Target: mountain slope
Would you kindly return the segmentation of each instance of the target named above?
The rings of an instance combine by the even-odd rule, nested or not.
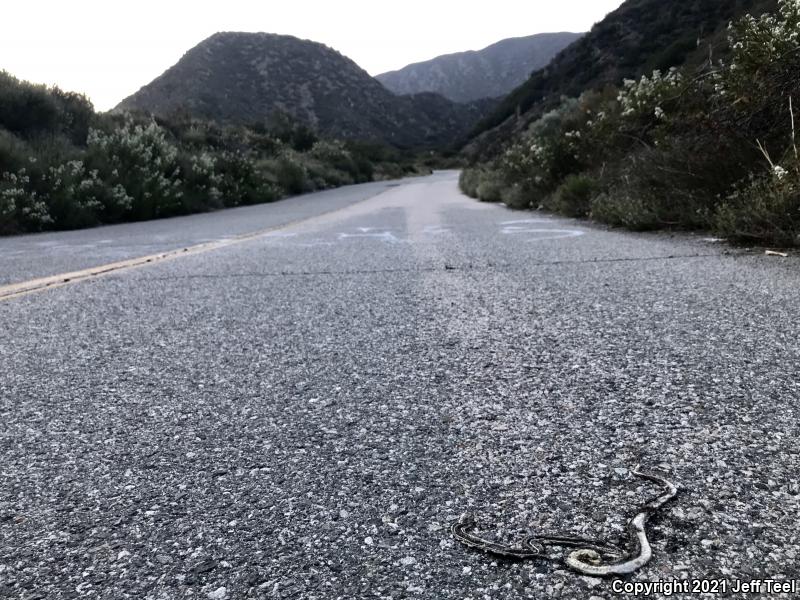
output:
[[[564,50],[546,67],[536,72],[522,85],[506,97],[494,112],[481,122],[472,133],[473,140],[467,147],[467,154],[487,155],[492,153],[515,130],[519,130],[557,104],[563,96],[579,96],[584,90],[600,88],[607,84],[620,84],[624,78],[635,78],[656,69],[664,69],[689,63],[699,64],[725,51],[725,32],[731,20],[748,12],[759,14],[775,8],[775,0],[628,0],[594,27],[588,34]]]
[[[486,112],[487,104],[461,105],[427,94],[411,97],[398,97],[387,90],[351,60],[324,45],[288,36],[260,33],[217,33],[185,54],[180,61],[161,76],[122,102],[117,109],[142,111],[165,117],[181,112],[222,122],[244,124],[263,122],[278,112],[286,113],[318,130],[320,134],[351,139],[380,140],[399,146],[429,146],[450,144],[462,138]]]
[[[547,65],[556,54],[582,36],[583,34],[562,32],[541,34],[503,40],[479,51],[471,51],[445,55],[427,61],[409,65],[399,70],[379,75],[375,78],[396,94],[412,94],[422,92],[436,92],[455,102],[465,102],[485,98],[496,98],[507,94],[526,80],[532,72]]]

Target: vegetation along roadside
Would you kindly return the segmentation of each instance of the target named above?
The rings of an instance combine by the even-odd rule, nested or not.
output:
[[[314,131],[278,113],[266,123],[249,126],[222,125],[186,115],[165,119],[126,113],[97,113],[86,96],[21,81],[0,71],[0,234],[83,228],[103,224],[165,217],[278,200],[282,197],[344,185],[429,172],[415,155],[378,143],[321,139]]]
[[[514,137],[498,155],[463,171],[460,183],[464,192],[483,201],[503,202],[514,208],[541,208],[576,217],[589,217],[606,223],[638,230],[669,228],[711,230],[733,241],[790,247],[800,245],[800,158],[796,141],[800,101],[800,3],[796,0],[780,0],[777,12],[757,17],[748,15],[731,23],[728,32],[729,49],[722,60],[709,60],[701,67],[657,71],[638,80],[627,80],[620,86],[586,91],[577,98],[564,98],[560,105],[529,125],[523,133]]]

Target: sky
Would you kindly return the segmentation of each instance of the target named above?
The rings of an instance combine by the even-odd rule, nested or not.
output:
[[[448,53],[480,49],[502,39],[554,31],[585,31],[621,4],[623,0],[455,0],[401,0],[390,3],[377,0],[250,0],[142,0],[121,2],[117,0],[8,0],[4,4],[0,21],[0,68],[19,78],[85,93],[100,111],[109,109],[175,64],[185,52],[217,31],[248,31],[287,34],[324,43],[352,59],[373,75]]]

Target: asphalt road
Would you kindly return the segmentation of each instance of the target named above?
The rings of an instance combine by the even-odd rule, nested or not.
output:
[[[578,576],[556,561],[499,561],[454,543],[447,528],[465,512],[477,514],[487,532],[513,540],[531,530],[580,535],[626,543],[625,522],[659,488],[628,473],[636,465],[663,473],[683,489],[649,527],[654,559],[626,581],[800,578],[799,405],[800,263],[681,236],[639,235],[475,202],[458,194],[455,173],[399,183],[373,184],[257,207],[174,220],[0,240],[0,286],[219,240],[228,244],[0,301],[0,598],[200,598],[390,599],[615,598],[614,582]],[[720,597],[711,593],[672,597]]]

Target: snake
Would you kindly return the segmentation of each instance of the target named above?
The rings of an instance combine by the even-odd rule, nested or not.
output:
[[[580,537],[553,535],[529,535],[519,544],[505,544],[485,539],[476,534],[477,522],[474,515],[466,514],[450,527],[454,538],[465,546],[496,556],[517,560],[535,559],[556,560],[547,553],[547,547],[574,548],[564,560],[567,567],[582,575],[597,577],[618,576],[631,574],[645,566],[652,559],[652,550],[645,529],[649,519],[678,494],[678,488],[671,482],[660,475],[642,472],[638,466],[630,471],[634,476],[662,485],[663,492],[645,503],[628,522],[629,549],[601,541]]]

